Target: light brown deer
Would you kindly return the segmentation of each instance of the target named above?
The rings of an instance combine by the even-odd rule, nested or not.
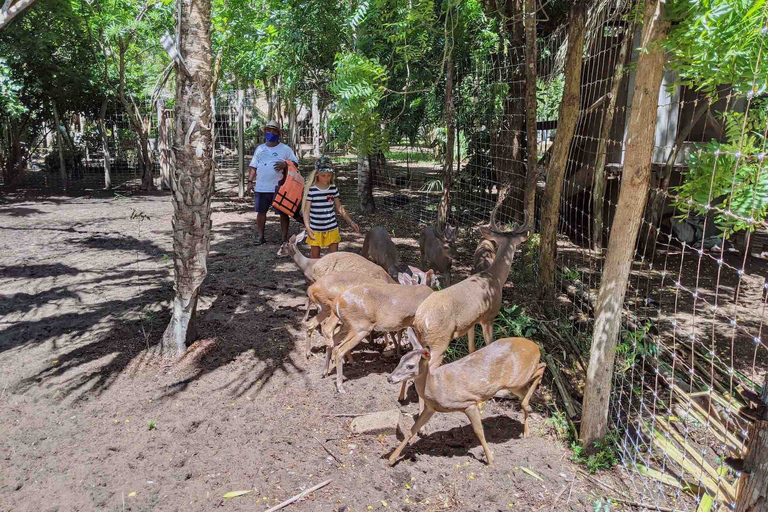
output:
[[[379,332],[398,333],[412,324],[417,308],[426,297],[433,293],[433,288],[419,283],[424,282],[436,285],[432,269],[425,273],[411,267],[415,277],[400,273],[399,277],[400,285],[392,284],[368,283],[351,287],[340,294],[333,303],[330,315],[323,325],[323,333],[329,345],[326,354],[326,375],[330,370],[331,358],[336,366],[336,388],[339,393],[345,393],[343,386],[343,357],[375,330]],[[399,346],[399,335],[394,343]],[[340,332],[336,329],[341,326]]]
[[[499,248],[492,265],[485,271],[472,275],[466,279],[430,295],[418,308],[413,326],[419,338],[425,346],[429,346],[432,351],[431,363],[433,367],[439,366],[446,350],[452,340],[467,334],[470,352],[474,352],[474,325],[481,324],[486,345],[493,343],[493,322],[500,309],[502,296],[502,288],[508,277],[517,246],[528,238],[529,232],[526,219],[522,227],[505,232],[495,222],[496,210],[491,215],[490,227],[480,227],[481,234],[487,239],[494,240]]]
[[[394,384],[412,378],[419,396],[423,401],[424,407],[410,431],[389,458],[389,466],[393,465],[409,441],[431,418],[435,412],[463,412],[469,419],[475,434],[482,446],[489,465],[493,463],[493,456],[486,442],[478,404],[488,400],[501,390],[505,390],[519,398],[524,415],[524,436],[528,436],[529,401],[543,376],[547,364],[540,363],[540,350],[534,341],[523,338],[503,338],[457,361],[435,368],[430,364],[434,354],[428,346],[423,348],[413,329],[408,328],[408,337],[414,349],[402,357],[397,367],[388,378],[389,383]]]
[[[451,285],[451,271],[452,261],[458,257],[458,251],[456,246],[457,230],[454,226],[447,225],[442,230],[435,226],[428,226],[423,229],[420,235],[419,242],[421,258],[421,267],[439,270],[444,277],[446,287]]]
[[[473,256],[473,274],[476,274],[486,270],[491,266],[498,250],[498,245],[492,240],[484,239],[479,243]]]
[[[373,227],[366,235],[362,249],[362,256],[371,260],[379,265],[389,273],[391,277],[395,278],[399,272],[399,267],[400,263],[397,249],[385,228],[381,227]]]
[[[308,300],[318,308],[318,314],[306,323],[306,358],[311,357],[312,335],[330,314],[334,300],[346,290],[360,284],[376,282],[381,283],[389,283],[391,279],[386,281],[386,277],[379,274],[364,273],[352,271],[348,272],[332,272],[320,278],[307,289]]]
[[[357,254],[348,252],[338,252],[328,254],[318,259],[306,258],[297,247],[306,237],[307,232],[303,231],[297,235],[293,235],[288,242],[283,243],[278,251],[277,256],[288,256],[292,258],[297,266],[301,269],[309,283],[313,283],[322,277],[332,272],[356,272],[370,274],[380,277],[385,282],[396,282],[381,267]],[[309,296],[306,303],[306,310],[303,321],[307,321],[310,309],[310,301]]]

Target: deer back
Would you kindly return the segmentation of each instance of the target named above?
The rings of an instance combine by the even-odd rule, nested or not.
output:
[[[487,400],[503,389],[512,390],[527,387],[538,368],[540,359],[540,350],[534,341],[523,338],[503,338],[454,362],[432,369],[427,369],[428,373],[424,388],[423,398],[436,406],[436,410],[443,412],[463,410],[473,404]]]
[[[376,264],[357,254],[348,252],[338,252],[328,254],[319,259],[314,265],[313,273],[315,280],[333,272],[354,272],[373,275],[379,278],[384,282],[394,283],[394,279],[383,269]]]
[[[385,229],[382,227],[373,227],[366,235],[363,250],[363,255],[379,265],[394,278],[397,274],[399,263],[399,258],[396,246]]]

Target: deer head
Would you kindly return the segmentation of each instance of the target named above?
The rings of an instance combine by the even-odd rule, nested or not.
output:
[[[423,348],[420,343],[413,329],[409,327],[407,330],[408,337],[413,349],[404,355],[395,369],[387,378],[388,382],[392,384],[398,383],[408,379],[414,378],[420,374],[422,366],[421,364],[422,360],[428,363],[431,356],[429,347]],[[427,365],[422,365],[425,370]]]

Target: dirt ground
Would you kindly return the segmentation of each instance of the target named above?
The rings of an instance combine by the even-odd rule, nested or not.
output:
[[[323,357],[318,348],[308,362],[303,355],[305,340],[301,325],[306,286],[302,275],[290,260],[277,258],[278,223],[273,215],[269,220],[266,246],[255,246],[255,216],[248,201],[221,194],[214,201],[212,250],[198,315],[201,337],[180,361],[156,360],[146,355],[169,321],[168,304],[172,297],[171,202],[165,193],[138,194],[124,188],[117,194],[100,191],[81,196],[10,194],[0,199],[0,511],[136,510],[264,510],[328,478],[331,484],[284,509],[289,511],[444,510],[592,510],[595,500],[612,494],[580,474],[546,422],[547,384],[535,395],[530,438],[522,438],[522,414],[517,401],[492,401],[484,407],[483,424],[497,462],[489,467],[464,415],[435,415],[427,436],[417,439],[394,468],[387,467],[387,458],[398,442],[394,435],[352,436],[347,415],[399,408],[413,415],[418,407],[412,386],[406,405],[396,402],[398,389],[385,380],[398,361],[364,345],[353,363],[345,366],[347,395],[337,395],[331,379],[320,379]],[[395,240],[407,261],[417,262],[419,248],[409,227]],[[599,475],[609,488],[628,490],[618,470]],[[358,251],[364,237],[345,232],[342,249]],[[222,499],[225,493],[240,490],[254,491],[235,499]],[[363,231],[377,222],[374,217],[360,220]]]

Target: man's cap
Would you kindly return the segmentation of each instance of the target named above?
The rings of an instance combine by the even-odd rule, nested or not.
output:
[[[274,120],[270,120],[262,127],[262,131],[265,131],[270,128],[282,132],[282,131],[278,123]]]

